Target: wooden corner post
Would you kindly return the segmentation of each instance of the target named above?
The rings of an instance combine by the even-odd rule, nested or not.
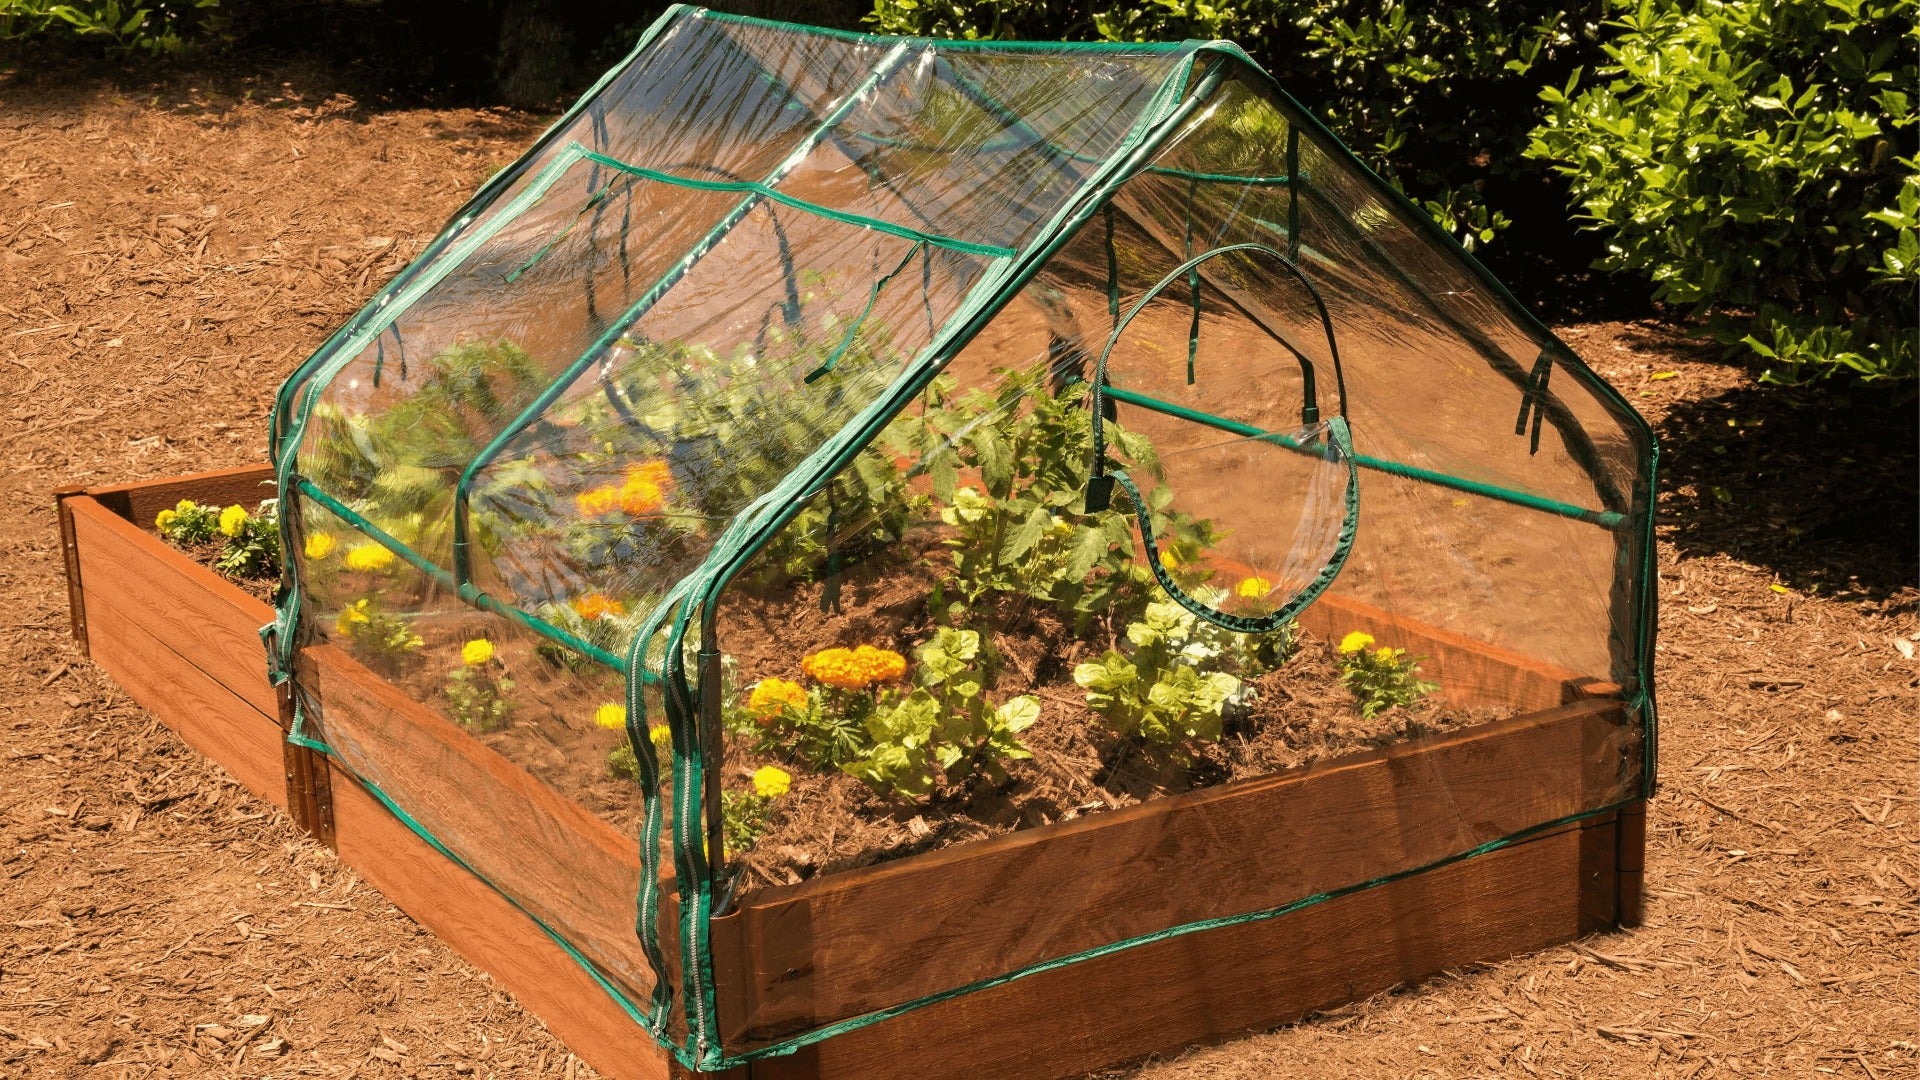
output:
[[[86,493],[84,488],[75,486],[58,489],[54,493],[73,636],[82,655],[90,656],[88,640],[84,596],[80,574],[80,556],[69,499]]]
[[[330,849],[338,851],[332,801],[330,771],[325,755],[295,743],[289,738],[283,741],[283,766],[286,784],[286,806],[297,827]],[[275,689],[282,732],[290,735],[294,722],[295,703],[293,683],[289,680]]]

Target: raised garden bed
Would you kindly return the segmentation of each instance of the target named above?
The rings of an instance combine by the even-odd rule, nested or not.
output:
[[[1613,801],[1628,733],[1613,687],[1329,594],[1300,616],[1305,630],[1329,640],[1355,628],[1425,658],[1424,673],[1453,707],[1517,706],[1517,715],[1402,744],[752,892],[713,924],[722,1026],[729,1042],[805,1030],[1019,970],[1024,977],[927,1006],[736,1071],[755,1080],[860,1077],[1066,1076],[1195,1041],[1229,1037],[1457,965],[1526,951],[1638,919],[1643,818],[1636,802],[1580,817]],[[325,757],[286,743],[287,707],[269,686],[258,630],[270,609],[150,533],[154,514],[182,498],[216,504],[258,502],[270,471],[249,469],[60,494],[60,507],[76,638],[134,698],[260,796],[282,806],[393,901],[493,975],[595,1067],[615,1077],[668,1076],[667,1056],[533,921],[472,874],[425,843]],[[631,927],[636,841],[333,648],[304,649],[302,680],[332,712],[406,716],[402,729],[512,820],[540,820],[571,834],[579,920]],[[1211,918],[1221,925],[1061,966],[1046,965],[1119,940]],[[1287,905],[1304,896],[1326,899],[1247,922],[1223,918]],[[1525,838],[1463,859],[1459,853],[1514,833]]]

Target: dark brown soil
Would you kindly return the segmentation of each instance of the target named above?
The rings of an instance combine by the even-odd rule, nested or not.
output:
[[[744,790],[752,770],[764,764],[782,765],[794,776],[792,791],[778,802],[766,833],[746,859],[749,884],[779,884],[1106,810],[1165,795],[1255,777],[1512,714],[1510,710],[1459,710],[1432,699],[1366,721],[1342,683],[1330,644],[1303,633],[1287,662],[1254,680],[1256,695],[1246,708],[1230,712],[1224,738],[1168,752],[1113,735],[1072,678],[1073,667],[1100,654],[1125,628],[1097,624],[1087,636],[1074,635],[1053,610],[1004,600],[977,605],[973,623],[988,626],[1000,669],[989,696],[996,702],[1027,693],[1041,699],[1041,718],[1020,737],[1034,758],[1007,763],[1007,781],[997,783],[982,771],[913,802],[883,796],[837,770],[819,770],[792,756],[769,756],[735,744],[726,766],[726,785]],[[946,550],[937,540],[910,534],[906,557],[869,559],[842,575],[835,610],[823,610],[822,585],[805,583],[757,592],[739,590],[722,606],[721,647],[736,660],[741,693],[766,676],[801,681],[800,659],[824,648],[871,643],[908,656],[937,629],[926,602]]]
[[[195,560],[255,598],[271,604],[279,582],[279,575],[246,577],[229,574],[217,569],[216,564],[224,551],[224,542],[220,540],[212,540],[196,544],[188,544],[175,541],[168,541]]]

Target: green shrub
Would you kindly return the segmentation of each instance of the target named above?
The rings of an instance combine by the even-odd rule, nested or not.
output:
[[[1539,169],[1521,156],[1542,109],[1534,98],[1540,87],[1558,84],[1574,66],[1597,59],[1596,36],[1604,0],[1426,0],[1220,0],[1205,4],[1160,0],[1109,7],[1072,0],[1016,0],[1000,4],[914,0],[877,0],[868,22],[882,32],[974,38],[1166,40],[1225,38],[1240,44],[1376,169],[1407,192],[1469,249],[1491,240],[1509,225],[1507,209],[1487,201],[1487,182],[1538,180]],[[1523,238],[1551,231],[1551,222],[1522,231]]]
[[[1658,299],[1705,318],[1719,341],[1757,357],[1768,380],[1793,384],[1848,370],[1867,378],[1911,378],[1915,372],[1914,288],[1920,284],[1920,182],[1914,178],[1913,119],[1915,0],[1642,0],[1619,4],[1621,16],[1597,79],[1575,79],[1543,94],[1552,111],[1527,151],[1571,178],[1576,205],[1610,244],[1602,267],[1645,275]]]
[[[112,55],[143,53],[150,55],[179,51],[195,32],[212,27],[216,18],[208,13],[218,6],[220,0],[72,0],[63,3],[52,0],[0,0],[0,42],[66,38],[78,43],[98,46]]]

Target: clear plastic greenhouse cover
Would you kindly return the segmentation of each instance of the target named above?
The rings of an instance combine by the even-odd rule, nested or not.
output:
[[[713,1068],[794,1048],[886,1015],[1140,939],[1087,927],[1053,954],[948,986],[941,950],[898,958],[855,1015],[755,1014],[718,1028],[711,922],[756,893],[1287,768],[1310,770],[1350,752],[1427,740],[1534,708],[1494,680],[1422,679],[1419,657],[1375,644],[1345,612],[1432,632],[1616,688],[1629,720],[1595,754],[1605,781],[1569,795],[1568,821],[1640,797],[1652,784],[1650,500],[1655,447],[1645,422],[1431,223],[1361,165],[1235,46],[950,42],[831,33],[675,7],[529,153],[486,185],[418,258],[286,381],[272,419],[290,575],[276,627],[276,678],[296,680],[300,739],[327,752],[422,834],[533,917],[688,1066]],[[302,673],[315,648],[350,656],[417,708],[374,707]],[[1462,811],[1448,834],[1453,856],[1513,838]],[[1252,910],[1186,908],[1171,932],[1279,911],[1305,894]],[[1058,882],[1063,919],[1080,883]]]

